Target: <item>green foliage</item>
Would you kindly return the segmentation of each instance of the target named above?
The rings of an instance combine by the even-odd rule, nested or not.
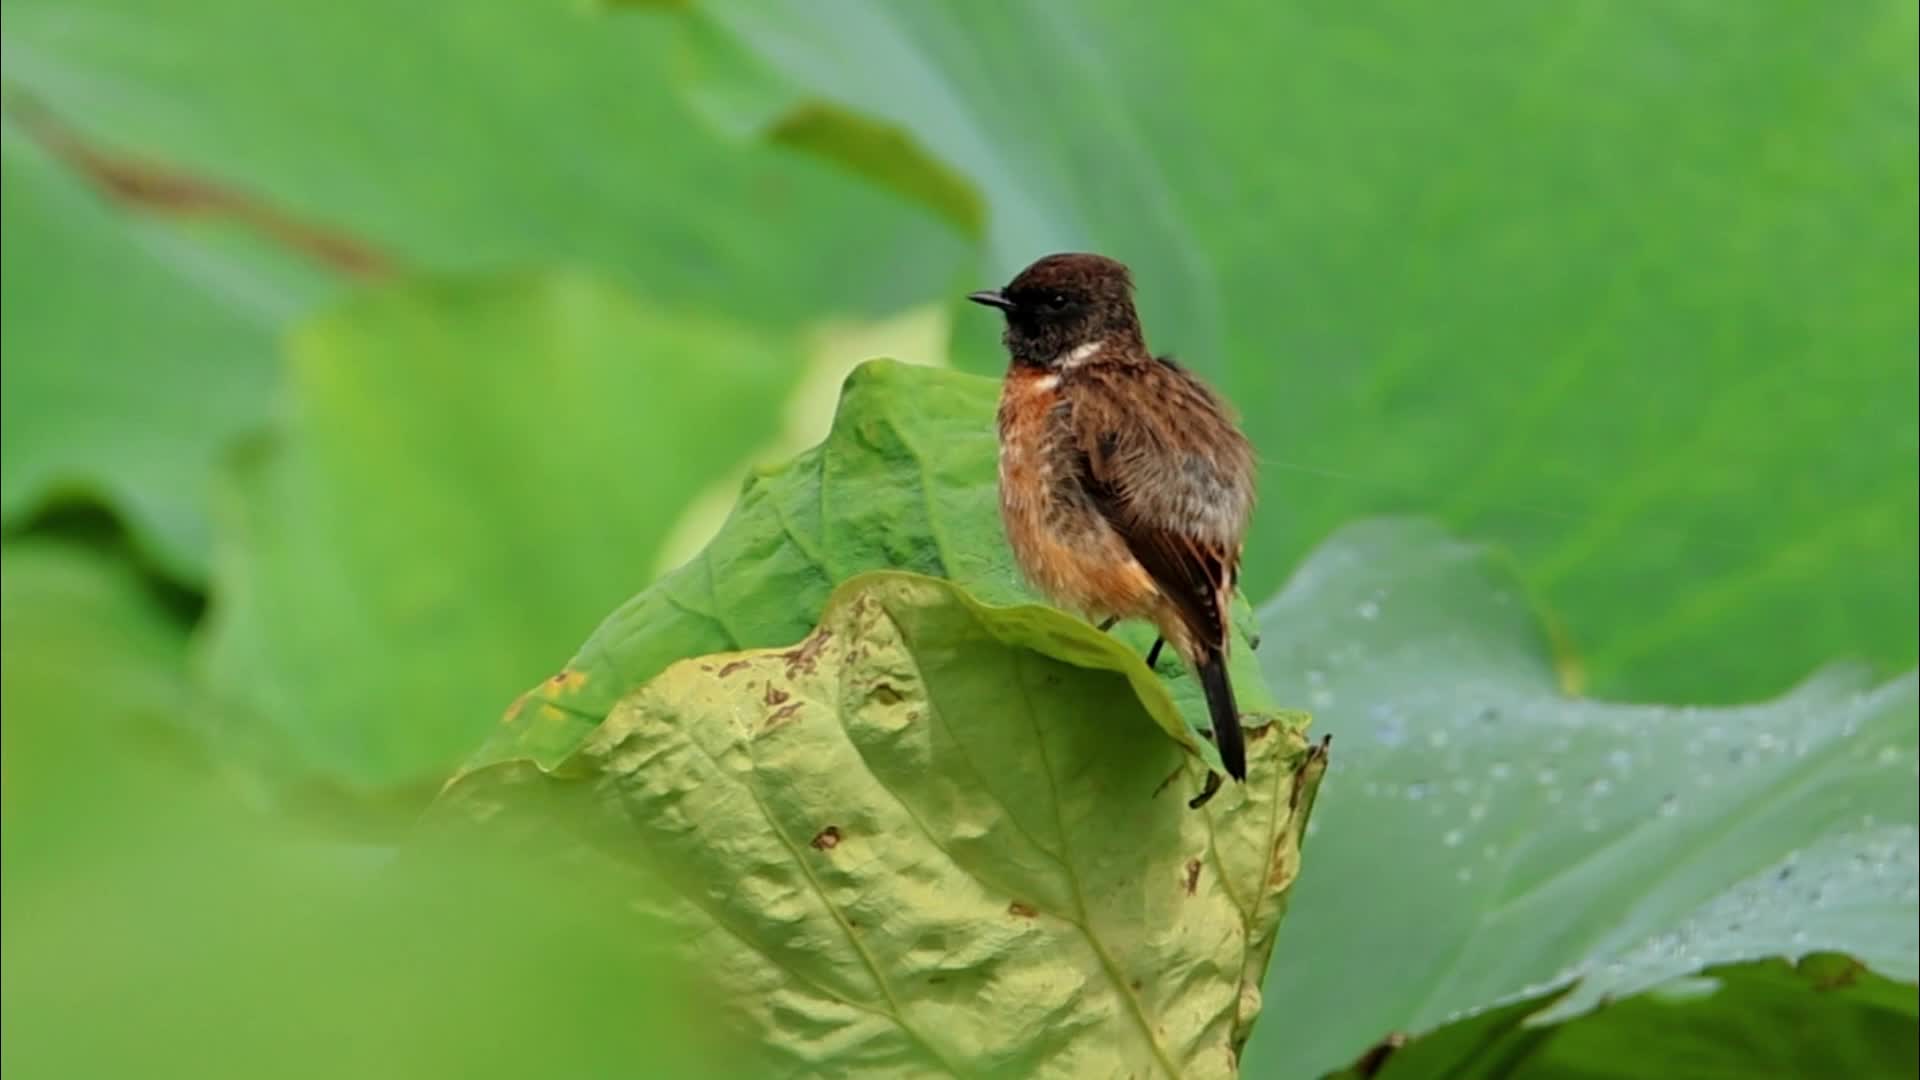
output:
[[[778,351],[750,334],[642,306],[618,289],[570,275],[373,291],[301,330],[289,348],[287,414],[276,441],[251,453],[239,471],[228,522],[234,542],[216,584],[220,591],[208,644],[211,679],[237,737],[270,737],[282,763],[365,789],[437,780],[482,737],[503,702],[557,663],[611,606],[642,586],[678,510],[764,438],[757,418],[773,411],[792,378]]]
[[[654,934],[589,902],[594,879],[576,868],[565,877],[546,877],[538,865],[460,848],[423,849],[394,869],[381,851],[353,847],[301,823],[260,816],[248,801],[145,752],[157,733],[185,729],[194,697],[182,665],[186,635],[170,611],[112,554],[53,540],[10,540],[0,561],[0,650],[4,650],[5,874],[2,1066],[10,1076],[254,1077],[595,1075],[611,1062],[645,1061],[649,1076],[698,1076],[729,1061],[709,1021],[717,1006],[658,956]]]
[[[1274,1017],[1249,1049],[1250,1060],[1290,1074],[1337,1066],[1389,1031],[1423,1031],[1469,1011],[1575,983],[1533,1022],[1560,1021],[1710,966],[1824,950],[1852,954],[1884,976],[1910,983],[1920,976],[1916,939],[1916,754],[1920,717],[1913,675],[1873,688],[1854,672],[1832,671],[1773,703],[1734,709],[1675,709],[1567,699],[1557,688],[1544,638],[1511,572],[1480,548],[1451,540],[1429,525],[1385,522],[1346,528],[1314,554],[1261,613],[1261,663],[1279,699],[1308,704],[1338,750],[1287,935],[1266,988]]]
[[[449,0],[392,5],[369,0],[267,7],[244,0],[189,0],[161,8],[136,0],[89,0],[81,17],[64,0],[25,0],[6,8],[6,77],[26,85],[58,116],[107,146],[207,176],[265,197],[289,215],[345,233],[403,270],[473,270],[584,265],[676,309],[785,330],[828,309],[872,311],[919,299],[947,281],[961,249],[925,215],[821,169],[796,168],[777,153],[723,143],[682,115],[669,79],[677,59],[658,29],[638,19],[624,25],[587,17],[572,0],[535,0],[480,7]]]
[[[207,578],[211,532],[205,509],[214,462],[228,443],[266,421],[273,380],[278,325],[317,296],[319,284],[258,244],[187,235],[169,226],[131,219],[77,181],[9,123],[0,136],[6,230],[0,346],[8,360],[0,370],[1,507],[7,527],[20,525],[53,502],[93,500],[118,508],[145,555],[172,577],[199,585]]]
[[[760,1069],[1225,1074],[1244,1039],[1246,1075],[1311,1076],[1359,1061],[1390,1076],[1917,1075],[1916,682],[1821,663],[1912,664],[1917,610],[1913,5],[1238,5],[1234,10],[699,0],[616,13],[553,0],[494,6],[17,0],[5,6],[3,423],[5,1063],[35,1075],[736,1075]],[[855,370],[822,444],[750,475],[720,533],[684,567],[650,578],[790,414],[821,323],[949,306],[1044,250],[1094,246],[1134,263],[1153,340],[1218,381],[1242,409],[1266,463],[1245,583],[1272,603],[1236,611],[1235,677],[1256,732],[1254,782],[1191,814],[1201,707],[1179,662],[1143,667],[1149,627],[1094,628],[1031,602],[996,523],[992,379],[885,361]],[[960,367],[998,368],[993,319],[968,308],[952,344]],[[1337,740],[1324,790],[1296,707]],[[1713,709],[1587,701],[1584,684],[1639,701],[1774,701]],[[412,819],[451,771],[456,781],[423,830]],[[1378,510],[1440,518],[1349,524]]]
[[[1581,1078],[1778,1076],[1910,1076],[1920,1069],[1920,1043],[1913,1039],[1914,991],[1860,970],[1853,962],[1825,953],[1794,964],[1766,961],[1710,969],[1707,977],[1624,1001],[1580,1021],[1557,1027],[1526,1026],[1523,1021],[1540,1003],[1533,1000],[1495,1010],[1394,1051],[1377,1072],[1340,1072],[1339,1079],[1413,1080],[1441,1075],[1462,1080]]]
[[[1299,859],[1298,840],[1325,757],[1306,752],[1298,713],[1252,733],[1254,779],[1193,814],[1182,803],[1202,771],[1173,740],[1152,735],[1153,712],[1173,711],[1135,653],[1083,621],[1044,607],[987,608],[947,581],[891,572],[856,576],[833,594],[817,629],[792,647],[713,654],[673,665],[619,703],[551,781],[509,764],[469,774],[448,796],[463,812],[494,825],[528,800],[528,784],[589,785],[610,818],[590,846],[675,890],[664,912],[743,1016],[748,1036],[781,1075],[857,1071],[885,1075],[1229,1075],[1260,1003],[1258,984]]]
[[[939,170],[963,175],[985,202],[986,284],[1050,249],[1100,249],[1135,265],[1151,341],[1224,382],[1263,456],[1264,513],[1250,542],[1247,588],[1261,594],[1335,525],[1368,512],[1429,512],[1513,550],[1528,584],[1563,621],[1597,690],[1642,698],[1729,701],[1774,692],[1837,653],[1904,667],[1916,656],[1916,368],[1916,143],[1912,5],[1537,5],[1523,0],[1475,7],[1242,3],[1229,9],[1042,2],[982,13],[971,4],[702,0],[686,5],[704,101],[749,101],[763,131],[780,138],[783,114],[807,116],[811,148],[907,190]],[[912,136],[891,180],[857,135],[879,123]],[[988,320],[976,315],[963,345],[984,364],[998,364]],[[847,115],[848,139],[818,135],[832,109]],[[1741,632],[1790,623],[1793,633]]]

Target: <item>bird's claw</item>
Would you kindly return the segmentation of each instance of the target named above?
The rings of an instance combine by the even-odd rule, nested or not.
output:
[[[1222,785],[1222,778],[1220,773],[1209,770],[1203,789],[1188,801],[1189,808],[1196,810],[1200,808],[1210,801]]]

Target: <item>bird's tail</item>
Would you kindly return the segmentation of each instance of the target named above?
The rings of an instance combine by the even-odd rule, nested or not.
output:
[[[1235,780],[1243,782],[1246,777],[1245,744],[1235,699],[1226,669],[1224,653],[1217,649],[1208,649],[1195,664],[1195,671],[1204,692],[1210,715],[1217,749],[1227,774]]]

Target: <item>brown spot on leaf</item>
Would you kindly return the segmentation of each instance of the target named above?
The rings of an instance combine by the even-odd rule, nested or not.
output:
[[[788,700],[790,695],[786,692],[778,688],[770,681],[765,688],[764,703],[768,706],[777,706]]]
[[[1276,838],[1269,857],[1269,872],[1267,881],[1269,886],[1276,889],[1285,887],[1297,872],[1297,861],[1291,857],[1295,849],[1287,842],[1287,838],[1284,834]]]
[[[740,670],[750,666],[750,661],[745,659],[728,662],[718,670],[717,677],[725,678]]]
[[[1035,918],[1038,914],[1037,909],[1023,902],[1017,900],[1010,903],[1008,910],[1009,914],[1022,918]]]
[[[1327,734],[1317,743],[1312,745],[1292,774],[1291,788],[1289,793],[1288,806],[1290,811],[1297,810],[1303,784],[1309,771],[1317,764],[1323,767],[1330,757],[1331,734]]]
[[[821,851],[831,850],[838,845],[843,836],[837,826],[829,825],[818,832],[810,842],[810,846]]]
[[[768,715],[762,727],[762,731],[766,731],[792,719],[802,706],[801,702],[796,701],[782,706]]]
[[[918,721],[921,717],[920,710],[911,710],[906,713],[905,720],[910,723]]]
[[[1274,726],[1273,722],[1256,726],[1243,728],[1246,740],[1250,743],[1259,741],[1267,737]]]
[[[1843,964],[1836,970],[1822,974],[1813,984],[1818,991],[1829,991],[1846,988],[1856,983],[1861,975],[1866,969],[1865,965],[1858,960],[1851,957],[1846,957]]]
[[[870,692],[871,699],[885,705],[895,704],[902,700],[902,694],[889,684],[883,682],[875,684]]]
[[[385,276],[395,269],[386,254],[347,232],[297,217],[253,195],[180,169],[102,149],[59,120],[42,104],[10,89],[5,112],[34,142],[92,183],[100,191],[124,204],[152,214],[222,220],[238,224],[333,271],[359,277]]]
[[[1142,980],[1136,978],[1130,982],[1131,989],[1137,993],[1143,990],[1144,984]]]
[[[814,672],[819,655],[825,645],[833,636],[831,631],[820,628],[794,648],[779,655],[787,662],[787,678],[793,679],[803,672],[810,674]]]
[[[1386,1036],[1365,1051],[1354,1061],[1349,1070],[1351,1074],[1366,1080],[1379,1074],[1389,1059],[1408,1041],[1405,1033],[1395,1032]]]
[[[527,694],[523,693],[516,697],[506,710],[500,723],[510,723],[516,719],[524,707],[527,699]]]
[[[1197,884],[1202,868],[1201,860],[1196,857],[1190,859],[1186,865],[1186,876],[1184,886],[1187,895],[1192,896],[1196,894]]]

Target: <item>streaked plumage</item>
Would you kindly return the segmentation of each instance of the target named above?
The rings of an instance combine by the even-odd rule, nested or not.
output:
[[[1006,311],[1010,364],[999,409],[1001,510],[1011,545],[1026,577],[1052,600],[1094,618],[1139,618],[1151,621],[1194,669],[1207,695],[1217,744],[1230,776],[1245,779],[1244,750],[1225,662],[1229,646],[1228,611],[1253,502],[1253,454],[1221,400],[1192,374],[1148,351],[1131,301],[1131,278],[1122,264],[1096,255],[1048,255],[1022,272],[1004,289],[971,297]]]

